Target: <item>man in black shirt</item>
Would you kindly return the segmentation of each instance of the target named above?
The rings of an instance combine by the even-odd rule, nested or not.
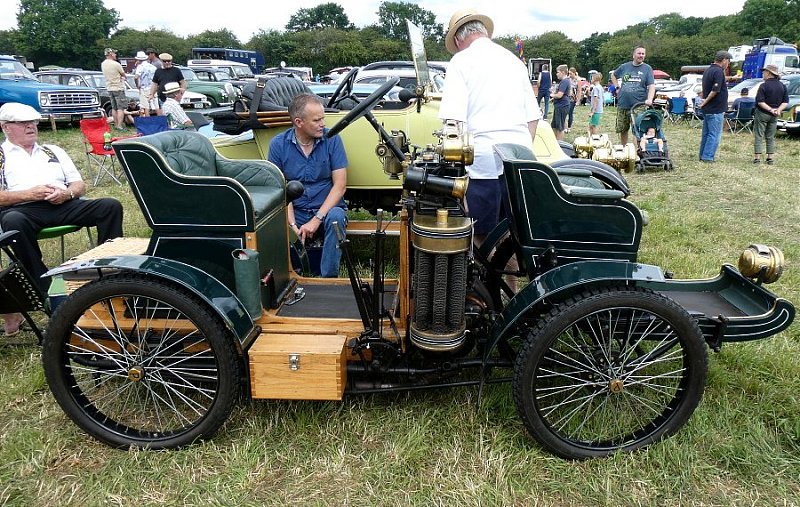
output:
[[[754,164],[761,163],[761,155],[763,146],[765,142],[767,156],[766,163],[770,165],[774,164],[775,144],[775,135],[777,123],[777,119],[788,105],[788,94],[786,86],[780,80],[780,73],[776,65],[769,64],[762,69],[764,81],[759,88],[756,97],[757,106],[754,116]]]
[[[174,82],[179,83],[182,92],[186,92],[187,84],[180,69],[173,66],[173,58],[171,54],[167,53],[162,53],[158,56],[162,63],[163,67],[156,70],[152,79],[152,84],[149,96],[151,99],[157,92],[160,103],[163,103],[166,99],[164,92],[164,86],[168,83]]]
[[[727,109],[728,94],[725,77],[725,70],[729,66],[732,55],[728,52],[723,50],[716,53],[714,63],[704,72],[702,82],[702,100],[699,105],[703,114],[703,126],[699,154],[699,161],[709,163],[714,162],[717,149],[721,140],[725,113]]]

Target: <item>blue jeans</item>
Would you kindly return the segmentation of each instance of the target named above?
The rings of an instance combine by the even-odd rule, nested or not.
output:
[[[570,100],[569,104],[568,121],[567,128],[571,129],[573,124],[574,116],[574,112],[576,104],[576,102],[571,100]]]
[[[540,94],[537,100],[539,106],[541,107],[542,99],[544,102],[544,107],[542,111],[544,120],[548,116],[550,100],[549,91],[548,89],[546,94]]]
[[[714,161],[716,152],[721,140],[724,117],[724,113],[717,113],[715,114],[704,114],[703,119],[703,125],[701,137],[701,141],[699,151],[699,159],[705,161]]]
[[[324,233],[324,237],[320,265],[320,273],[322,277],[330,278],[339,276],[339,268],[341,256],[341,251],[338,246],[338,239],[332,222],[338,222],[338,226],[343,233],[346,232],[347,221],[346,212],[343,208],[337,207],[333,207],[328,212],[321,227]],[[299,228],[313,218],[317,210],[306,210],[294,208],[294,213],[295,223]]]

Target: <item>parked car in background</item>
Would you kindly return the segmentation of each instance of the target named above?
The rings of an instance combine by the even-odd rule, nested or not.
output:
[[[741,81],[728,90],[728,110],[732,110],[735,99],[741,97],[741,90],[744,88],[748,88],[748,96],[755,98],[757,91],[764,79],[759,78],[749,78]]]
[[[241,92],[229,82],[201,80],[194,70],[183,66],[177,66],[181,71],[187,83],[187,90],[205,95],[210,103],[210,107],[221,107],[230,106],[241,96]]]
[[[377,61],[379,62],[374,62],[364,65],[361,69],[362,71],[371,70],[390,70],[409,69],[413,70],[415,69],[413,61]],[[447,62],[428,62],[428,68],[432,71],[434,71],[445,75],[447,68]]]
[[[654,81],[656,92],[657,92],[666,88],[670,88],[675,86],[679,84],[679,81],[670,79],[655,79]]]
[[[382,84],[396,77],[400,79],[398,86],[414,91],[417,85],[417,74],[413,67],[411,68],[383,69],[363,69],[359,70],[355,82],[358,84]],[[444,74],[431,70],[431,83],[433,92],[441,92],[444,87]]]
[[[781,81],[786,85],[789,98],[787,109],[800,105],[800,74],[789,74],[781,77]]]
[[[227,82],[232,84],[237,90],[238,95],[241,96],[242,91],[247,83],[252,82],[252,79],[240,79],[232,78],[228,72],[223,70],[199,68],[192,68],[191,70],[196,74],[199,80],[210,82]]]
[[[194,70],[202,69],[209,70],[216,70],[225,72],[229,75],[231,79],[250,80],[254,80],[255,76],[249,66],[239,62],[222,60],[204,59],[189,59],[186,66]]]
[[[100,107],[100,99],[99,94],[96,90],[83,87],[44,83],[38,80],[24,65],[11,55],[0,55],[0,105],[10,102],[17,102],[26,104],[34,108],[42,114],[43,121],[62,122],[76,122],[83,118],[96,117],[103,115],[103,111]]]
[[[59,85],[77,86],[93,88],[98,91],[100,99],[100,104],[106,116],[111,116],[111,101],[110,94],[107,89],[106,79],[101,71],[95,71],[72,68],[66,68],[62,69],[35,72],[34,74],[41,82]],[[139,99],[139,94],[135,87],[126,82],[126,88],[125,93],[128,100],[128,109],[133,110],[138,109]]]
[[[789,74],[782,76],[781,80],[786,85],[789,98],[788,105],[782,116],[777,123],[778,130],[794,136],[800,135],[800,114],[797,113],[800,108],[800,74]]]
[[[668,87],[656,92],[655,99],[656,104],[666,105],[671,99],[681,96],[681,94],[688,100],[689,108],[692,109],[695,99],[702,93],[702,84],[692,81],[690,81],[670,87]]]
[[[326,103],[336,90],[338,86],[337,84],[313,83],[305,83],[312,92],[321,97]],[[367,97],[381,86],[378,84],[355,84],[351,94],[362,100]],[[395,86],[388,91],[385,95],[386,100],[393,101],[400,101],[399,92],[405,89],[399,86]]]

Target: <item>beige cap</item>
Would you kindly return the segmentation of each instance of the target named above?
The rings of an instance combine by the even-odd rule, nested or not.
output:
[[[11,102],[5,104],[0,107],[0,122],[19,122],[36,121],[41,120],[41,115],[37,110],[30,106],[22,103]]]

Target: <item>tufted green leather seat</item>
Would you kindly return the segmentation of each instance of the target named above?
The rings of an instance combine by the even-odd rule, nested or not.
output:
[[[623,198],[625,194],[618,190],[595,187],[589,176],[578,174],[560,174],[548,165],[536,161],[525,147],[512,144],[496,144],[494,148],[504,167],[503,177],[508,189],[511,214],[511,232],[519,243],[522,263],[531,276],[535,276],[535,258],[550,248],[555,248],[560,264],[587,259],[614,259],[635,261],[642,232],[643,219],[640,210],[632,203]],[[569,176],[571,184],[564,184],[564,176]]]
[[[273,270],[274,286],[269,290],[280,291],[288,281],[288,230],[286,216],[286,183],[282,173],[274,164],[263,160],[231,160],[220,155],[206,137],[195,132],[169,131],[151,135],[117,141],[113,145],[148,224],[153,231],[147,254],[182,261],[201,268],[231,287],[235,284],[231,251],[236,248],[258,248],[261,276]],[[267,299],[275,299],[272,293]]]

